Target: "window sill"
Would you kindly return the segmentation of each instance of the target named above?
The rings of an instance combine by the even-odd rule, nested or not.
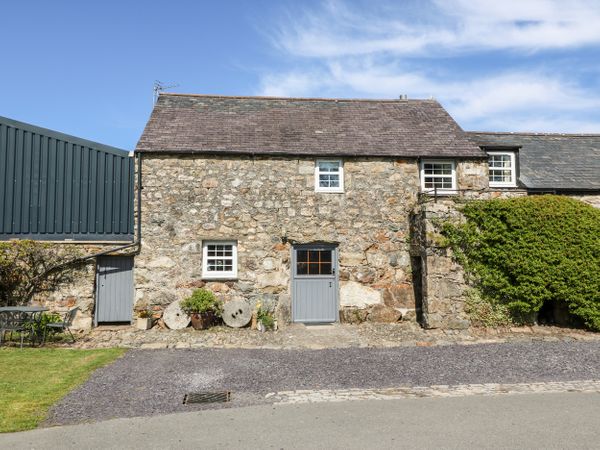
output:
[[[513,184],[498,185],[496,184],[489,184],[489,188],[498,189],[504,189],[509,190],[518,188],[517,187],[517,186]]]
[[[422,190],[421,192],[422,194],[426,194],[432,196],[436,196],[434,195],[441,196],[449,196],[458,195],[458,191],[457,190],[453,190],[447,189],[449,190],[437,190],[437,192],[433,190]]]
[[[204,276],[204,275],[201,277],[202,281],[237,281],[238,279],[237,275],[233,275],[213,276]]]
[[[336,189],[337,190],[332,190],[316,189],[315,192],[318,193],[344,193],[344,190],[340,190]]]

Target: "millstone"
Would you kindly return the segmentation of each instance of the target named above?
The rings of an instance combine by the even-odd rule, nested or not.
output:
[[[245,326],[249,323],[252,317],[252,312],[249,304],[241,300],[235,300],[228,302],[224,305],[222,319],[228,326],[237,328]]]
[[[182,329],[186,328],[189,324],[191,320],[189,316],[182,311],[180,305],[181,300],[178,300],[170,304],[164,311],[162,318],[165,324],[171,329],[175,330]]]

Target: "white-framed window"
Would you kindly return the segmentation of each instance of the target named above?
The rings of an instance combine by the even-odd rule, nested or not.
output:
[[[230,279],[237,278],[237,241],[203,241],[202,274],[203,278],[210,279]]]
[[[455,162],[451,160],[423,160],[421,163],[421,188],[423,192],[434,193],[441,195],[456,194],[456,169]]]
[[[318,159],[315,164],[315,192],[343,192],[344,188],[343,165],[341,160],[327,159]]]
[[[516,187],[516,153],[508,151],[488,151],[489,179],[489,187]]]

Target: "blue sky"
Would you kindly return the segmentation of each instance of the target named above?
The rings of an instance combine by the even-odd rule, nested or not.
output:
[[[392,98],[405,93],[411,98],[437,98],[466,130],[585,132],[600,133],[600,1],[535,0],[345,1],[242,0],[145,2],[125,1],[24,1],[3,3],[0,42],[4,43],[0,77],[0,115],[127,149],[133,149],[152,107],[152,87],[154,80],[180,85],[173,92],[243,95]]]

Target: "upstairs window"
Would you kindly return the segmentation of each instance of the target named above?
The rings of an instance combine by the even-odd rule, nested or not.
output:
[[[343,166],[341,160],[317,160],[315,166],[315,192],[343,192]]]
[[[203,278],[210,279],[228,279],[237,278],[237,241],[203,241]]]
[[[440,161],[424,160],[421,164],[421,188],[423,192],[440,194],[440,195],[456,193],[456,178],[455,161]]]
[[[488,151],[489,159],[489,187],[516,187],[516,157],[515,152],[497,151]]]

